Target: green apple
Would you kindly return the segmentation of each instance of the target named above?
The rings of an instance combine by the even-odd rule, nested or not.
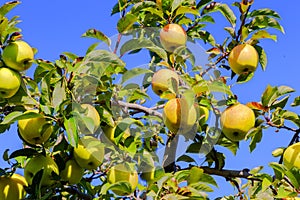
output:
[[[65,167],[60,173],[61,178],[69,182],[69,184],[75,184],[79,183],[82,178],[84,174],[84,169],[80,167],[74,159],[70,159],[65,163]]]
[[[94,106],[90,104],[81,104],[82,112],[80,112],[80,114],[89,119],[89,125],[87,125],[81,122],[79,122],[79,131],[84,134],[91,134],[95,133],[95,131],[99,128],[100,124],[100,116],[98,112]],[[92,127],[86,127],[90,125]]]
[[[204,125],[207,121],[209,117],[209,109],[205,106],[200,105],[199,107],[198,105],[198,109],[197,109],[199,113],[199,123],[200,125]]]
[[[295,167],[299,169],[300,169],[300,142],[293,144],[286,148],[283,154],[283,164],[289,169],[293,168],[291,167]]]
[[[245,139],[245,137],[249,130],[255,126],[255,115],[252,109],[245,105],[243,104],[237,103],[227,108],[222,112],[220,120],[221,120],[221,125],[222,131],[225,136],[232,141],[239,141]]]
[[[126,163],[121,163],[123,164],[118,164],[112,167],[109,171],[107,176],[108,178],[108,182],[112,184],[120,182],[127,182],[131,185],[131,189],[132,189],[131,193],[134,191],[138,184],[138,176],[137,171],[133,170],[130,166],[125,164]],[[130,195],[125,191],[118,190],[116,189],[112,189],[112,191],[116,194],[120,196],[125,196]]]
[[[157,167],[149,165],[145,165],[147,166],[143,167],[141,175],[141,179],[142,179],[148,182],[148,183],[152,183],[156,179],[160,177],[164,174],[164,171],[162,167]]]
[[[29,185],[32,185],[32,180],[36,173],[43,169],[43,173],[40,184],[42,185],[40,186],[49,186],[55,183],[55,179],[54,181],[52,177],[52,172],[57,173],[55,174],[59,175],[59,169],[55,161],[48,155],[44,156],[44,155],[39,154],[35,156],[29,159],[29,160],[25,165],[24,170],[24,174],[25,178]]]
[[[18,123],[19,132],[22,138],[27,142],[34,145],[37,144],[42,144],[48,140],[52,133],[53,129],[53,128],[52,124],[48,121],[47,121],[45,117],[41,116],[41,117],[32,118],[19,120]],[[34,113],[38,113],[38,110],[29,110],[24,112],[24,113],[28,113],[32,112]]]
[[[187,36],[186,32],[180,25],[176,24],[168,24],[162,28],[160,32],[160,41],[162,45],[166,50],[170,52],[174,52],[178,47],[185,46],[187,41]]]
[[[104,147],[102,143],[97,139],[91,136],[85,136],[81,138],[80,137],[78,144],[78,146],[74,148],[74,158],[80,167],[86,169],[91,170],[95,170],[103,162],[104,156]]]
[[[26,194],[24,187],[28,186],[28,185],[24,177],[18,174],[14,174],[10,177],[8,177],[4,176],[0,177],[0,199],[3,200],[17,200],[24,199]]]
[[[106,138],[110,141],[115,144],[117,144],[116,140],[115,139],[115,131],[117,127],[117,123],[114,127],[107,125],[102,128],[104,134]],[[131,136],[130,135],[130,130],[128,129],[124,130],[121,130],[124,132],[120,133],[120,138],[121,136],[124,141],[127,137]]]
[[[22,71],[26,70],[32,65],[34,58],[34,53],[30,45],[24,41],[18,40],[8,44],[4,49],[3,51],[2,58],[5,64],[9,67],[18,71]]]
[[[184,134],[191,130],[196,123],[198,114],[198,112],[195,106],[196,105],[189,105],[186,99],[182,98],[176,98],[168,101],[164,107],[163,112],[163,121],[166,126],[171,132]]]
[[[0,97],[5,98],[9,98],[15,95],[19,89],[19,88],[21,84],[21,75],[17,72],[8,68],[4,67],[1,67],[0,70]]]
[[[179,78],[178,74],[174,71],[169,69],[161,69],[157,71],[153,75],[151,84],[153,92],[163,98],[170,99],[175,98],[176,96],[175,91],[176,91],[179,84]]]
[[[256,50],[252,45],[248,44],[241,44],[236,46],[231,50],[231,51],[228,58],[229,65],[233,72],[235,72],[237,74],[247,73],[250,72],[254,72],[258,66],[259,58],[258,54]]]

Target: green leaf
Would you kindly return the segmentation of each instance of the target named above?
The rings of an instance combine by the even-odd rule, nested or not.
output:
[[[202,7],[207,6],[205,5],[212,1],[213,0],[201,0],[197,5],[196,7],[199,9],[204,8]]]
[[[172,12],[173,12],[181,5],[183,5],[181,4],[187,0],[173,0],[172,5]]]
[[[137,20],[137,16],[136,16],[132,14],[127,14],[119,20],[117,24],[117,28],[119,33],[125,33],[130,30],[131,30],[133,25]]]
[[[257,127],[252,129],[247,133],[247,138],[251,138],[251,141],[249,146],[250,150],[250,152],[254,152],[253,151],[256,147],[257,143],[261,142],[262,136],[262,129],[261,127]]]
[[[275,41],[277,41],[277,37],[276,35],[272,35],[265,30],[260,30],[256,32],[252,35],[251,39],[254,40],[267,39],[271,39]]]
[[[225,137],[220,137],[220,138],[217,143],[217,144],[226,148],[231,151],[235,156],[237,152],[237,151],[239,148],[239,143],[237,142],[233,142]]]
[[[123,55],[127,52],[133,51],[139,49],[145,48],[155,53],[162,58],[162,59],[167,60],[167,53],[161,48],[157,46],[150,40],[145,38],[140,38],[142,39],[133,39],[128,41],[123,44],[120,50],[120,54]]]
[[[255,17],[254,17],[250,25],[254,30],[261,29],[269,28],[273,28],[277,29],[283,33],[284,33],[284,29],[279,23],[276,19],[268,17],[269,16],[257,16]]]
[[[25,149],[21,149],[17,150],[10,154],[9,159],[15,158],[21,156],[31,157],[32,156],[38,154],[38,151],[34,150],[36,149],[28,148],[23,148]]]
[[[236,36],[235,29],[231,27],[224,27],[224,30],[228,32],[231,36],[233,38],[237,37]]]
[[[217,45],[216,44],[215,38],[214,38],[212,34],[207,31],[203,30],[199,30],[198,32],[199,36],[205,43],[207,42],[213,46]]]
[[[3,124],[10,124],[15,122],[16,121],[23,119],[27,119],[31,118],[42,117],[42,115],[38,113],[33,112],[29,112],[24,114],[24,113],[19,111],[16,111],[12,112],[5,116],[4,120],[0,123]]]
[[[52,98],[52,104],[56,111],[58,111],[60,107],[60,104],[64,102],[66,99],[66,88],[65,83],[64,81],[60,81],[56,83],[53,91]]]
[[[107,189],[110,190],[122,191],[122,193],[127,194],[131,194],[132,192],[131,184],[129,182],[125,181],[121,181],[110,185],[111,186]]]
[[[180,6],[176,11],[175,17],[176,16],[184,14],[192,14],[198,16],[200,15],[199,11],[194,8],[193,8],[186,6]]]
[[[300,96],[299,96],[297,97],[296,97],[291,105],[291,106],[295,107],[300,105]]]
[[[76,147],[78,143],[78,136],[77,123],[74,117],[70,117],[69,119],[64,118],[64,127],[66,131],[69,144],[73,146],[74,147]]]
[[[151,74],[154,72],[148,69],[140,68],[134,68],[132,69],[127,71],[123,74],[121,84],[122,84],[130,79],[143,74],[147,74],[151,73]]]
[[[265,71],[267,64],[267,57],[266,53],[263,48],[257,45],[254,46],[258,53],[259,57],[259,62],[263,70]]]
[[[233,94],[228,85],[227,85],[221,81],[214,81],[210,83],[208,83],[208,87],[211,92],[219,92],[230,95],[231,96],[233,96]]]
[[[0,19],[5,16],[8,12],[10,12],[13,8],[21,3],[20,1],[11,1],[6,3],[0,7]]]
[[[270,9],[266,8],[262,9],[254,10],[250,13],[250,17],[263,16],[271,16],[277,18],[281,19],[280,18],[280,17],[278,13]]]
[[[282,179],[284,175],[287,170],[285,166],[281,164],[275,162],[271,162],[270,164],[269,162],[269,166],[273,168],[276,178],[280,180]]]
[[[244,83],[249,81],[253,78],[254,74],[253,72],[249,73],[246,73],[239,75],[237,79],[237,83]]]
[[[263,106],[266,107],[270,107],[272,103],[276,100],[277,96],[278,89],[277,87],[273,87],[269,85],[268,85],[263,94],[261,99],[262,103]]]
[[[178,159],[177,157],[177,162],[183,161],[184,162],[192,163],[195,162],[193,163],[197,162],[191,157],[187,155],[184,155],[180,156]]]
[[[232,27],[235,27],[236,25],[236,17],[234,13],[231,9],[227,4],[217,3],[216,2],[215,7],[214,5],[212,9],[205,9],[203,13],[204,14],[208,13],[213,12],[219,11],[230,23]]]
[[[98,30],[94,29],[90,29],[88,30],[84,33],[83,33],[81,37],[88,37],[97,39],[104,42],[109,46],[111,45],[111,41],[110,38],[105,35],[105,34]]]

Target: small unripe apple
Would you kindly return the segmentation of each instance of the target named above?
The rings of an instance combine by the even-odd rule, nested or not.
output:
[[[84,169],[80,167],[76,161],[72,159],[70,159],[65,163],[65,167],[60,173],[61,178],[69,182],[69,184],[75,184],[79,183],[82,178],[84,174]]]
[[[54,181],[52,177],[52,172],[57,173],[55,174],[59,175],[59,169],[55,161],[48,155],[45,156],[40,154],[31,158],[25,165],[24,170],[24,174],[25,178],[29,185],[32,185],[32,180],[36,173],[43,169],[43,173],[40,184],[42,185],[40,186],[49,186],[55,183],[55,179]]]
[[[14,174],[10,177],[6,177],[4,176],[0,177],[0,199],[3,200],[19,200],[24,198],[26,194],[24,187],[28,186],[28,185],[24,177],[18,174]]]
[[[102,129],[104,133],[106,138],[110,141],[115,144],[117,144],[116,140],[115,139],[115,131],[117,127],[117,125],[114,126],[114,127],[107,125],[102,128]],[[121,130],[124,132],[120,133],[120,136],[122,133],[122,139],[124,140],[128,137],[130,136],[130,130],[128,129],[125,130]]]
[[[86,169],[91,170],[95,170],[103,162],[104,156],[104,147],[102,143],[97,139],[91,136],[85,136],[81,138],[80,137],[78,144],[78,146],[74,148],[74,158],[80,167]]]
[[[200,118],[199,123],[201,125],[202,125],[206,123],[209,117],[209,109],[205,106],[198,106],[198,109],[197,109],[199,113],[199,120]]]
[[[291,167],[295,167],[299,169],[300,169],[300,142],[293,144],[286,148],[283,154],[283,164],[289,169],[293,168]]]
[[[186,99],[182,98],[176,98],[168,101],[164,107],[163,112],[163,121],[166,126],[171,132],[176,133],[184,134],[191,130],[195,124],[197,120],[198,112],[194,104],[193,105],[189,105]]]
[[[124,181],[130,183],[132,191],[130,192],[132,193],[134,191],[138,184],[138,176],[137,171],[134,170],[124,163],[120,164],[118,164],[112,167],[109,171],[107,176],[108,178],[108,182],[112,184]],[[126,193],[126,191],[121,191],[116,189],[112,189],[112,191],[116,194],[120,196],[126,196],[130,194],[131,193]]]
[[[157,167],[149,165],[148,165],[144,167],[143,167],[141,175],[141,178],[149,183],[150,183],[154,182],[157,178],[161,177],[164,173],[164,169],[161,167]]]
[[[152,89],[154,92],[156,94],[163,98],[170,99],[175,98],[177,94],[173,93],[176,91],[179,84],[179,78],[178,74],[174,71],[169,69],[161,69],[157,71],[153,74],[151,85],[152,85]]]
[[[21,84],[21,75],[17,72],[11,69],[5,67],[1,67],[0,70],[0,97],[5,98],[9,98],[15,95],[19,89],[19,88]]]
[[[79,113],[83,115],[89,119],[91,123],[89,125],[92,127],[87,127],[87,125],[83,123],[79,122],[79,131],[84,134],[91,134],[95,133],[95,131],[99,128],[100,124],[100,116],[98,112],[94,106],[90,104],[81,104],[81,108],[83,109],[81,113]]]
[[[24,41],[18,40],[8,44],[4,49],[3,51],[2,58],[5,64],[9,67],[18,71],[22,71],[26,70],[32,65],[34,58],[34,53],[30,45]]]
[[[255,115],[252,109],[247,106],[243,104],[237,103],[227,108],[222,112],[220,120],[221,120],[221,125],[222,131],[225,136],[232,141],[239,141],[245,139],[245,137],[249,130],[254,127],[255,123]]]
[[[162,45],[167,51],[172,52],[179,47],[184,46],[186,45],[187,39],[187,35],[185,31],[180,25],[176,24],[168,24],[162,28],[160,32],[160,41]]]
[[[258,66],[259,58],[258,54],[256,50],[252,45],[248,44],[242,44],[235,46],[231,51],[228,58],[229,65],[233,72],[237,74],[247,73],[250,72],[254,72]]]
[[[48,140],[51,135],[53,130],[53,126],[50,122],[46,120],[46,118],[42,116],[43,117],[39,117],[26,119],[19,120],[18,123],[19,132],[22,138],[27,142],[34,145],[37,144],[42,144]],[[34,113],[38,113],[38,110],[29,110],[24,112],[24,113],[28,113],[32,112]]]

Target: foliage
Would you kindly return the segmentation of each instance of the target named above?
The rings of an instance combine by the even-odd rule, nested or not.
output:
[[[231,71],[227,61],[230,51],[239,44],[246,43],[253,45],[258,53],[261,70],[267,70],[267,54],[259,42],[263,39],[277,40],[277,36],[270,33],[270,28],[284,33],[283,27],[279,24],[280,17],[277,12],[266,8],[253,10],[251,6],[254,2],[245,0],[228,5],[224,3],[207,0],[117,0],[111,15],[119,13],[121,17],[117,24],[118,38],[116,43],[100,31],[92,28],[83,33],[82,37],[94,38],[97,42],[88,47],[85,55],[76,55],[70,52],[63,53],[58,60],[52,61],[41,59],[35,59],[34,66],[35,70],[32,76],[22,72],[22,84],[16,95],[8,99],[0,99],[0,132],[4,133],[19,120],[43,116],[52,123],[53,131],[49,141],[36,145],[24,143],[24,148],[12,152],[6,151],[3,157],[11,167],[0,170],[2,175],[8,174],[23,168],[28,159],[38,154],[51,155],[61,171],[65,166],[65,162],[73,157],[73,151],[84,133],[77,128],[79,123],[93,128],[92,120],[79,113],[80,104],[89,103],[95,107],[100,115],[101,123],[99,129],[92,135],[101,141],[105,149],[104,159],[96,170],[85,170],[83,178],[78,184],[70,185],[58,175],[53,174],[54,184],[50,187],[41,187],[40,182],[43,171],[38,172],[33,179],[34,184],[26,188],[27,199],[122,199],[111,190],[125,191],[130,194],[124,199],[209,199],[209,193],[219,186],[214,176],[223,176],[238,189],[238,193],[219,199],[262,199],[294,197],[300,193],[300,173],[298,169],[287,169],[282,163],[282,152],[287,147],[281,147],[279,154],[274,151],[274,156],[280,156],[280,161],[269,163],[275,174],[264,174],[260,166],[250,170],[232,170],[224,169],[226,161],[225,153],[217,150],[217,146],[225,147],[234,154],[239,150],[239,142],[230,141],[222,134],[219,122],[220,114],[224,108],[238,101],[232,89],[235,83],[242,84],[252,79],[254,72],[242,74],[238,76]],[[189,102],[210,108],[210,119],[215,123],[196,124],[193,129],[193,134],[180,135],[190,143],[184,154],[177,158],[173,155],[178,145],[178,136],[167,129],[163,123],[161,110],[168,100],[151,95],[151,78],[154,72],[162,68],[170,68],[180,75],[181,83],[174,91],[178,97],[185,97]],[[255,127],[250,130],[245,139],[250,141],[249,150],[253,151],[263,138],[264,131],[269,128],[289,130],[294,134],[290,145],[299,141],[300,125],[299,115],[287,109],[288,100],[295,91],[287,86],[274,86],[268,85],[259,100],[246,104],[255,111],[256,119]],[[197,60],[197,56],[189,46],[170,52],[165,51],[159,41],[159,30],[168,23],[176,23],[184,27],[189,38],[188,44],[200,44],[206,48],[207,60],[206,66],[200,66]],[[164,170],[158,170],[153,180],[146,182],[139,178],[139,187],[134,188],[126,181],[113,184],[108,182],[107,175],[112,166],[125,162],[141,174],[147,165],[160,166]],[[0,42],[2,49],[13,40],[16,32],[22,32],[18,26],[19,20],[17,16],[10,19],[6,15],[21,2],[13,1],[3,4],[0,8]],[[208,24],[215,24],[215,12],[222,15],[229,24],[223,29],[228,33],[222,41],[217,41],[212,33],[206,29]],[[129,55],[138,55],[146,51],[148,56],[148,62],[146,67],[129,68],[123,58]],[[113,134],[114,142],[109,142],[103,135],[104,126],[116,127]],[[205,162],[200,164],[195,155],[205,154]],[[109,51],[98,48],[101,42],[109,46]],[[24,110],[39,109],[39,113],[24,113]],[[298,95],[291,105],[300,106]],[[159,158],[158,149],[164,149],[163,159]],[[143,75],[141,84],[137,84],[134,79]],[[241,179],[248,180],[242,184]],[[121,37],[128,38],[123,42]],[[5,64],[1,60],[2,68]]]

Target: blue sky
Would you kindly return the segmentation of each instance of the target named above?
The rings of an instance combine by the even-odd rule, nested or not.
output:
[[[19,25],[25,40],[39,50],[35,57],[53,61],[58,58],[62,52],[72,52],[79,55],[84,55],[86,50],[96,40],[83,38],[79,37],[89,28],[95,28],[110,36],[117,34],[116,25],[119,15],[110,16],[111,10],[116,1],[112,0],[101,1],[97,0],[76,1],[66,0],[62,1],[56,0],[49,1],[32,0],[28,1],[24,1],[11,12],[9,16],[18,15],[22,21]],[[243,103],[250,101],[259,101],[262,93],[268,84],[273,86],[278,85],[286,85],[295,89],[296,93],[292,94],[291,100],[300,94],[299,74],[300,70],[299,57],[298,49],[300,45],[299,33],[300,31],[300,13],[297,7],[295,1],[288,0],[283,2],[278,0],[268,1],[260,1],[256,0],[254,4],[253,8],[270,8],[278,12],[282,18],[281,23],[285,30],[285,34],[271,30],[271,32],[278,34],[278,41],[265,40],[261,42],[267,53],[268,57],[268,64],[265,73],[259,68],[256,72],[254,78],[247,83],[234,86],[233,90],[239,97],[239,101]],[[286,146],[292,137],[292,133],[284,131],[275,134],[275,129],[269,129],[263,133],[263,140],[252,154],[249,153],[247,141],[241,142],[239,151],[235,157],[226,150],[224,150],[228,159],[225,167],[229,169],[236,169],[251,168],[262,165],[266,166],[269,161],[278,161],[271,156],[271,152],[277,147]],[[0,156],[6,148],[13,150],[22,147],[21,142],[18,137],[14,126],[10,131],[0,135]],[[216,15],[217,19],[215,24],[209,26],[216,37],[221,43],[225,33],[222,29],[226,23],[220,16]],[[223,178],[218,178],[220,181],[220,189],[215,192],[212,196],[224,195],[232,193],[231,187],[229,183],[225,182]],[[8,167],[2,162],[0,162],[0,167]],[[295,112],[299,113],[299,108],[292,108]],[[32,73],[33,68],[26,73]],[[223,0],[227,3],[233,1]]]

